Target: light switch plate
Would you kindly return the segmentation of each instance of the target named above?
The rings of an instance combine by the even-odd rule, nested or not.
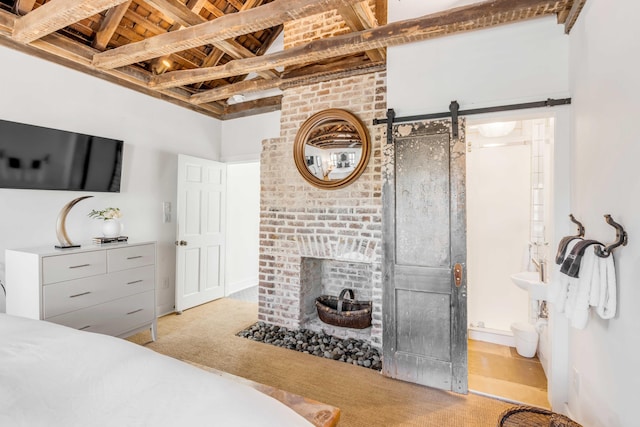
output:
[[[162,205],[163,219],[163,223],[170,223],[171,221],[171,202],[163,202]]]

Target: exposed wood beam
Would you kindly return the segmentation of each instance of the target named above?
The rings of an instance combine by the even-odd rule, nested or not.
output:
[[[113,36],[118,26],[133,0],[128,0],[119,5],[108,10],[104,18],[101,23],[100,27],[96,34],[92,43],[93,47],[99,50],[104,50]]]
[[[350,29],[355,32],[374,28],[378,26],[375,16],[369,5],[368,0],[349,6],[344,6],[338,9],[338,13],[342,16],[345,22]],[[365,52],[368,57],[374,62],[380,61],[386,59],[386,53],[384,49],[374,49]]]
[[[251,115],[259,114],[281,110],[282,95],[260,99],[227,106],[225,108],[221,119],[224,120],[234,119]]]
[[[584,6],[587,0],[574,0],[571,8],[567,17],[565,24],[565,33],[568,35],[576,22],[580,13]]]
[[[93,62],[96,67],[103,68],[114,68],[158,57],[172,53],[232,38],[279,25],[285,22],[316,14],[345,5],[354,3],[359,0],[276,0],[271,3],[241,12],[229,14],[216,19],[175,32],[163,34],[103,52],[95,55]]]
[[[208,21],[183,3],[176,0],[145,0],[145,2],[153,6],[172,20],[186,27],[198,25]]]
[[[376,0],[375,5],[375,14],[378,25],[385,25],[388,23],[387,20],[388,9],[387,8],[387,0]]]
[[[128,0],[51,0],[43,5],[17,20],[14,27],[13,38],[17,41],[23,43],[28,43],[67,26],[99,13],[105,10],[116,6]]]
[[[214,46],[230,56],[235,59],[239,59],[255,57],[257,56],[247,49],[242,45],[234,40],[231,39],[217,42]],[[258,72],[258,76],[259,75],[265,78],[277,78],[279,74],[277,72],[270,70],[266,70]]]
[[[160,11],[178,23],[178,25],[188,27],[205,23],[209,21],[204,18],[193,10],[187,5],[183,4],[176,0],[145,0],[154,6]],[[232,39],[224,40],[214,43],[214,47],[227,54],[235,59],[240,59],[254,57],[254,54],[239,43]],[[257,73],[265,78],[274,78],[278,77],[278,73],[268,70]],[[263,0],[252,0],[243,5],[242,10],[248,9]],[[217,60],[221,59],[221,55]],[[199,6],[199,3],[194,6]]]
[[[16,16],[1,9],[0,10],[0,35],[9,36],[12,34],[16,19]]]
[[[459,33],[520,20],[522,15],[531,9],[539,11],[538,16],[559,12],[561,5],[550,9],[548,0],[494,0],[453,9],[417,18],[396,22],[368,30],[317,40],[279,52],[254,58],[238,59],[216,67],[176,71],[152,78],[150,86],[159,88],[174,87],[204,81],[224,78],[256,72],[281,66],[285,67],[314,62],[364,52],[368,50],[414,42],[450,34]]]
[[[36,2],[35,0],[17,0],[15,7],[16,12],[20,15],[25,15],[33,10],[34,6]]]
[[[290,88],[306,84],[313,84],[358,75],[372,73],[378,71],[383,71],[386,67],[384,62],[376,63],[367,62],[358,67],[350,64],[344,67],[337,68],[328,72],[320,72],[312,74],[297,76],[289,78],[247,80],[194,94],[190,98],[190,102],[197,104],[210,102],[230,98],[232,95],[240,93],[244,94],[260,92],[271,89],[281,89]]]

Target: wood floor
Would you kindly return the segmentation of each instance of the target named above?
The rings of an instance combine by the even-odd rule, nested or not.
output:
[[[468,340],[469,389],[476,393],[497,397],[501,399],[550,409],[547,394],[547,380],[538,357],[526,358],[518,355],[515,348],[480,341]],[[229,298],[242,301],[257,302],[257,285],[230,295]]]
[[[527,358],[518,355],[515,348],[498,345],[481,341],[469,340],[468,345],[469,389],[479,393],[498,397],[507,400],[550,409],[547,394],[547,380],[540,362],[537,357]]]

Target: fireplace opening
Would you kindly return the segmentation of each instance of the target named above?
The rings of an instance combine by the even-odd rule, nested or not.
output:
[[[328,324],[321,321],[318,316],[315,303],[316,299],[322,295],[338,296],[343,289],[347,288],[352,289],[356,300],[368,301],[372,300],[372,280],[373,270],[372,263],[303,257],[301,261],[300,274],[300,298],[301,316],[300,327],[317,332],[324,332],[330,335],[342,338],[356,338],[371,341],[371,327],[360,329],[347,328]]]

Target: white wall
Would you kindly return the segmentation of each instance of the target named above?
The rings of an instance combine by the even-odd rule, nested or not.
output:
[[[259,161],[262,150],[262,141],[266,139],[277,138],[280,136],[280,111],[276,111],[270,113],[224,121],[222,124],[222,137],[221,160],[227,162],[234,162]]]
[[[222,138],[221,156],[223,161],[228,162],[227,175],[228,188],[227,195],[227,221],[226,286],[226,295],[254,285],[258,283],[259,214],[260,210],[260,157],[262,150],[262,140],[280,137],[280,111],[225,121],[223,121],[221,130]]]
[[[588,237],[607,242],[613,241],[616,233],[603,221],[603,214],[610,214],[627,229],[630,243],[615,250],[618,284],[618,312],[614,319],[605,321],[592,315],[585,331],[570,330],[570,373],[575,369],[579,375],[579,381],[570,380],[569,409],[584,426],[638,426],[638,391],[640,387],[640,375],[636,369],[640,350],[640,311],[637,306],[640,301],[640,209],[638,167],[640,156],[638,129],[640,86],[638,79],[640,40],[636,17],[640,15],[640,3],[634,0],[589,0],[571,34],[571,76],[574,111],[573,168],[573,213],[584,223]]]
[[[486,148],[473,148],[467,155],[467,221],[468,321],[472,323],[483,322],[487,328],[509,331],[512,322],[529,322],[528,294],[514,285],[509,276],[524,269],[523,257],[527,250],[526,244],[530,239],[530,223],[531,145],[518,145]],[[481,136],[477,140],[467,137],[473,143],[480,142]]]
[[[83,201],[74,207],[67,221],[67,229],[73,241],[85,241],[99,234],[99,222],[85,216],[91,209],[115,206],[122,210],[125,233],[133,240],[158,240],[158,306],[161,313],[172,310],[174,299],[175,258],[175,221],[166,224],[162,223],[161,206],[162,201],[171,201],[175,216],[176,192],[177,152],[215,160],[220,158],[221,123],[216,120],[107,82],[6,48],[0,47],[0,99],[0,118],[8,120],[120,139],[125,141],[122,193],[86,193],[59,191],[16,190],[0,189],[0,205],[2,209],[0,224],[0,274],[3,273],[4,249],[56,244],[55,224],[58,213],[65,203],[82,195],[94,195],[94,198]]]
[[[226,275],[226,295],[230,294],[258,284],[258,262],[260,207],[260,162],[245,163],[231,164],[227,165],[227,202]]]
[[[388,108],[393,108],[398,116],[443,112],[448,111],[451,100],[457,100],[463,109],[543,100],[549,98],[563,98],[569,96],[568,67],[568,38],[563,33],[563,26],[557,24],[554,16],[520,23],[507,25],[388,48]],[[402,4],[394,1],[389,3],[390,17]],[[426,9],[429,2],[423,2]]]

